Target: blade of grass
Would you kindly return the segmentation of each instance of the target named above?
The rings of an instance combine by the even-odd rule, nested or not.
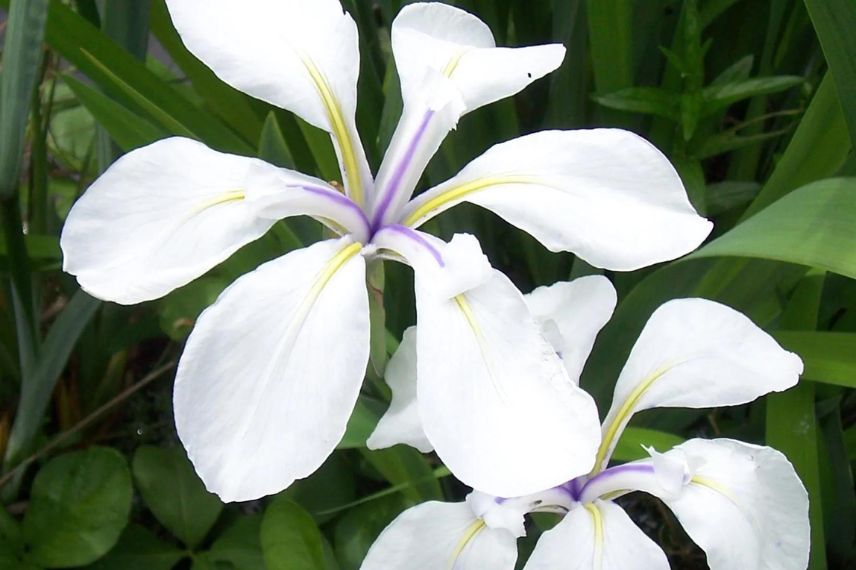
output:
[[[856,3],[852,0],[804,0],[834,80],[845,118],[849,128],[851,143],[856,140],[856,32]]]

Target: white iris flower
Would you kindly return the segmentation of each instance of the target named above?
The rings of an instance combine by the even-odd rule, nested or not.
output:
[[[746,403],[766,393],[793,387],[802,371],[801,359],[786,351],[745,316],[721,304],[701,299],[681,299],[666,303],[653,314],[638,339],[617,381],[612,404],[597,438],[597,462],[590,473],[543,492],[507,499],[475,491],[462,503],[428,502],[405,511],[382,533],[368,554],[361,570],[447,569],[462,570],[513,570],[517,557],[516,538],[525,535],[524,516],[537,511],[563,514],[563,519],[541,537],[524,570],[666,570],[670,567],[664,552],[645,535],[613,500],[633,491],[644,491],[661,499],[675,514],[690,537],[705,551],[710,569],[804,570],[808,563],[810,541],[807,493],[789,461],[778,451],[729,439],[692,439],[662,454],[649,448],[651,458],[608,468],[610,455],[634,412],[657,407],[705,408]],[[615,292],[604,277],[589,277],[536,290],[527,299],[570,370],[578,370],[590,351],[595,336],[615,307]],[[419,422],[424,410],[413,389],[412,329],[389,365],[387,377],[394,390],[394,401],[370,441],[376,447],[408,442],[425,451],[431,449],[431,434],[425,435]]]
[[[127,154],[98,179],[72,209],[61,237],[65,270],[75,275],[83,288],[97,297],[127,305],[157,298],[195,279],[288,216],[310,215],[340,235],[275,259],[234,282],[198,320],[179,364],[174,395],[176,429],[205,485],[226,501],[251,499],[279,491],[316,470],[341,439],[359,393],[369,354],[369,308],[365,283],[366,262],[394,258],[414,267],[420,332],[419,388],[424,404],[424,427],[441,457],[467,483],[495,494],[518,495],[553,486],[592,467],[596,427],[591,399],[573,384],[509,279],[491,269],[474,237],[460,234],[448,244],[416,228],[456,203],[468,201],[492,210],[556,251],[571,251],[598,267],[628,270],[675,258],[698,247],[712,227],[695,213],[675,170],[658,150],[632,133],[611,129],[541,132],[496,145],[450,180],[411,199],[414,188],[431,156],[464,113],[515,93],[559,66],[565,54],[561,45],[498,49],[488,26],[470,14],[440,3],[412,4],[402,9],[392,26],[392,46],[401,83],[405,110],[375,181],[372,176],[355,125],[359,49],[356,25],[336,0],[166,0],[172,19],[186,46],[227,83],[255,97],[292,112],[331,135],[340,166],[345,193],[324,181],[251,158],[224,154],[185,138],[170,138]]]

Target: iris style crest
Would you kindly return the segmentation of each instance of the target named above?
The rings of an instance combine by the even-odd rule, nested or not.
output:
[[[199,277],[287,216],[309,215],[338,235],[264,264],[232,284],[198,320],[180,361],[174,390],[175,426],[193,464],[208,488],[227,501],[252,499],[279,491],[317,469],[341,439],[360,390],[369,355],[369,305],[365,286],[366,264],[392,258],[414,267],[420,332],[415,348],[424,431],[442,459],[468,484],[497,495],[522,495],[553,486],[592,468],[598,428],[592,399],[575,385],[579,369],[559,360],[519,293],[507,278],[491,268],[474,236],[458,235],[448,243],[418,230],[423,223],[464,200],[490,209],[555,251],[572,251],[595,266],[624,271],[676,258],[698,247],[712,227],[695,213],[674,168],[656,148],[632,133],[614,129],[539,132],[494,146],[445,183],[412,197],[425,165],[463,114],[513,94],[560,66],[565,52],[561,45],[500,49],[484,22],[459,9],[436,3],[411,4],[403,8],[391,26],[391,39],[404,102],[402,116],[376,177],[372,176],[355,124],[359,45],[356,24],[335,0],[246,0],[166,0],[172,19],[186,46],[229,85],[293,113],[331,134],[344,188],[252,158],[224,154],[185,138],[169,138],[127,154],[98,179],[72,209],[61,237],[65,270],[75,275],[84,289],[100,298],[128,305],[157,298]]]
[[[597,461],[591,472],[539,493],[506,499],[474,490],[463,503],[428,502],[405,511],[378,537],[362,566],[362,570],[390,570],[448,568],[459,570],[513,570],[517,559],[516,538],[525,535],[524,518],[528,513],[549,512],[563,516],[559,523],[541,536],[524,570],[666,570],[670,567],[663,551],[637,527],[614,499],[639,490],[658,497],[673,511],[690,537],[705,551],[710,569],[804,570],[808,563],[810,538],[807,493],[789,461],[776,450],[729,439],[691,439],[662,454],[648,448],[649,459],[609,467],[609,459],[627,423],[636,412],[655,407],[713,407],[742,404],[772,391],[781,391],[795,385],[802,370],[802,360],[783,349],[745,316],[723,305],[702,299],[681,299],[668,302],[655,311],[636,342],[616,384],[612,405],[596,438]],[[596,276],[535,290],[526,300],[570,369],[579,369],[592,348],[593,340],[615,307],[615,293],[607,278]],[[405,443],[430,451],[432,438],[422,430],[422,391],[413,391],[417,373],[410,361],[416,328],[407,333],[386,374],[394,393],[392,405],[369,441],[373,448]]]

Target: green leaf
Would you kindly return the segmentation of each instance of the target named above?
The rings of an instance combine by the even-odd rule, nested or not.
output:
[[[99,91],[90,87],[71,76],[64,76],[64,80],[80,102],[93,116],[100,126],[104,128],[119,147],[126,152],[146,145],[167,136],[167,131],[163,130]]]
[[[295,162],[286,139],[278,122],[275,113],[271,111],[267,116],[261,131],[258,149],[258,158],[275,165],[284,168],[295,169]]]
[[[797,188],[819,179],[834,176],[844,163],[851,149],[847,128],[832,78],[828,73],[822,81],[786,150],[759,194],[744,214],[744,218],[751,216]]]
[[[633,47],[631,33],[633,29],[633,2],[629,0],[587,0],[588,28],[596,92],[609,92],[631,86],[633,82]]]
[[[619,110],[660,116],[676,122],[680,119],[680,97],[676,94],[652,87],[632,87],[601,95],[594,95],[593,99],[602,105],[610,108]]]
[[[361,395],[349,420],[345,434],[342,440],[336,448],[341,449],[364,448],[368,438],[374,430],[384,410],[384,405],[375,400]]]
[[[14,463],[29,446],[38,429],[54,388],[82,331],[94,315],[101,302],[79,289],[51,327],[40,352],[31,376],[23,384],[18,409],[6,449],[6,464]]]
[[[260,534],[262,519],[261,513],[248,516],[241,516],[216,539],[208,552],[203,555],[216,568],[218,564],[229,565],[230,570],[256,570],[264,568]]]
[[[268,570],[325,570],[325,560],[321,533],[310,515],[295,503],[283,496],[279,496],[267,508],[262,521],[260,535],[265,564]]]
[[[836,85],[839,99],[842,103],[844,115],[849,128],[851,143],[856,140],[856,33],[856,3],[852,0],[804,0],[808,10]]]
[[[91,446],[88,450],[69,453],[51,460],[38,473],[33,483],[30,502],[23,523],[23,532],[29,547],[29,560],[46,568],[65,568],[91,563],[105,554],[115,545],[128,521],[132,496],[131,476],[124,457],[114,449]]]
[[[393,519],[408,506],[399,495],[393,495],[368,503],[360,505],[346,512],[336,523],[334,534],[334,542],[336,557],[343,570],[358,570],[368,551],[379,535]]]
[[[419,502],[427,500],[438,500],[442,498],[442,493],[438,482],[434,477],[430,466],[424,456],[414,449],[403,445],[399,445],[390,448],[373,451],[361,450],[362,454],[368,461],[386,480],[394,485],[407,485],[401,489],[405,497],[414,502]]]
[[[170,570],[181,560],[186,557],[186,553],[163,541],[146,528],[132,523],[124,531],[115,547],[104,557],[91,567],[90,570]]]
[[[834,384],[850,388],[856,388],[856,333],[836,332],[801,331],[777,331],[774,336],[783,347],[798,354],[803,360],[805,367],[803,378],[819,382]]]
[[[33,90],[38,79],[42,56],[42,42],[47,14],[47,0],[15,0],[11,4],[6,22],[5,39],[3,50],[3,72],[0,81],[0,141],[4,141],[0,149],[0,199],[5,199],[17,192],[19,167],[24,147],[24,136]]]
[[[194,547],[201,542],[218,518],[223,506],[218,498],[207,491],[181,448],[164,449],[152,446],[141,446],[135,453],[133,461],[133,471],[137,486],[146,504],[159,522],[189,547]]]
[[[831,271],[852,278],[856,278],[856,210],[856,178],[837,178],[818,181],[794,191],[693,254],[689,258],[728,256],[755,257],[805,265]]]
[[[158,302],[159,321],[162,330],[173,340],[180,341],[187,337],[201,312],[212,304],[228,285],[226,279],[211,277],[202,277],[170,293]]]
[[[612,459],[624,462],[647,458],[649,455],[643,447],[652,447],[660,452],[664,452],[684,442],[684,438],[668,433],[652,429],[636,427],[627,427],[622,434],[613,453]]]
[[[105,91],[107,95],[129,108],[136,109],[171,134],[196,138],[217,149],[253,155],[254,148],[211,114],[180,95],[177,91],[139,61],[70,9],[57,0],[51,0],[45,37],[48,43]]]
[[[739,101],[753,97],[775,93],[797,86],[804,82],[804,78],[797,76],[777,76],[773,77],[761,77],[709,86],[702,91],[703,107],[702,116],[709,116]]]

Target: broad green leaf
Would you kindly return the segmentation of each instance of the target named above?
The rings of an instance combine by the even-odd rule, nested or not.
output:
[[[360,505],[346,512],[336,523],[333,536],[336,557],[342,570],[358,570],[369,549],[383,529],[399,514],[409,505],[398,495],[392,495],[381,499]]]
[[[131,524],[125,529],[116,545],[111,551],[92,566],[90,570],[171,570],[181,560],[186,557],[186,553],[160,539],[149,530],[141,525]]]
[[[684,438],[668,433],[652,429],[636,427],[629,427],[624,430],[612,456],[614,460],[625,462],[650,457],[643,447],[652,447],[660,452],[664,452],[684,442]]]
[[[37,432],[54,388],[81,333],[100,305],[100,301],[90,296],[82,290],[78,290],[51,326],[31,375],[22,386],[19,405],[6,450],[6,464],[14,464],[27,449]]]
[[[131,505],[132,493],[131,476],[124,457],[115,450],[101,447],[91,447],[86,450],[67,453],[48,462],[37,474],[32,486],[30,502],[23,523],[23,533],[29,548],[29,560],[46,568],[65,568],[91,563],[105,554],[115,545],[127,523]]]
[[[856,279],[856,178],[839,178],[818,181],[807,185],[791,193],[696,252],[690,258],[722,256],[734,256],[770,259],[820,268]]]
[[[835,83],[849,129],[851,142],[856,141],[856,32],[856,3],[852,0],[804,0],[809,12]]]
[[[601,95],[596,95],[592,98],[600,104],[610,108],[619,110],[660,116],[677,122],[680,118],[680,97],[676,94],[652,87],[632,87]]]
[[[797,86],[804,82],[804,78],[797,76],[778,76],[774,77],[760,77],[710,86],[704,89],[702,93],[704,101],[702,115],[707,116],[713,114],[737,102],[748,98],[775,93]]]
[[[856,494],[854,494],[854,481],[852,468],[845,445],[842,415],[847,414],[847,407],[837,403],[826,412],[819,410],[818,416],[821,435],[819,448],[824,459],[820,464],[820,476],[823,501],[824,521],[829,563],[832,568],[846,567],[856,559],[856,544],[853,539],[856,534]]]
[[[366,446],[366,441],[374,430],[384,410],[384,405],[376,400],[364,396],[360,396],[354,410],[348,423],[347,428],[342,440],[336,448],[341,449],[362,448]]]
[[[796,353],[802,358],[805,366],[803,377],[809,380],[838,385],[850,388],[856,388],[856,333],[809,331],[779,331],[775,333],[776,339],[787,349]]]
[[[295,503],[283,496],[279,496],[267,507],[262,521],[260,535],[265,564],[268,570],[325,570],[325,560],[321,534],[312,517]]]
[[[262,518],[261,513],[248,516],[241,516],[231,525],[214,541],[209,550],[202,555],[216,568],[218,564],[223,565],[229,565],[230,570],[256,570],[264,568],[260,534]]]
[[[95,90],[71,76],[65,76],[64,80],[80,102],[93,116],[123,151],[129,151],[146,145],[166,137],[168,133],[99,91]]]
[[[167,449],[151,446],[141,446],[135,453],[133,461],[133,472],[137,487],[146,504],[158,521],[184,543],[190,547],[194,547],[199,544],[216,521],[222,509],[223,505],[217,497],[207,491],[181,448],[171,448]]]
[[[371,465],[389,482],[394,485],[408,485],[402,488],[402,492],[410,501],[417,502],[442,498],[442,493],[437,480],[433,477],[431,468],[424,456],[414,449],[403,445],[399,445],[390,448],[373,451],[365,449],[360,451]]]
[[[744,219],[758,212],[797,188],[819,179],[834,176],[844,163],[851,149],[851,145],[844,117],[831,76],[827,74],[821,83],[784,153],[777,163],[775,169],[756,198],[744,214]]]
[[[347,455],[340,453],[333,453],[327,459],[310,477],[296,481],[283,494],[298,504],[312,515],[318,525],[323,525],[332,518],[331,513],[345,505],[352,503],[357,495],[357,482],[353,462],[348,460]]]

